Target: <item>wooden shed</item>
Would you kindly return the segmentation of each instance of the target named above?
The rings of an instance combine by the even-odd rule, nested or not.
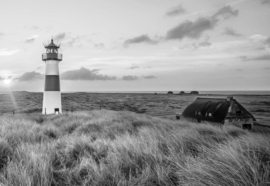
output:
[[[198,98],[186,108],[182,114],[183,117],[188,120],[199,123],[204,122],[218,123],[224,125],[235,125],[244,128],[252,129],[253,127],[253,122],[256,121],[253,115],[249,112],[237,101],[230,96],[226,99],[218,98],[208,98],[206,97]]]

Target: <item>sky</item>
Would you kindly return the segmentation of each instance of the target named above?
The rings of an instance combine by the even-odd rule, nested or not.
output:
[[[44,85],[45,64],[41,57],[45,51],[44,44],[48,44],[52,37],[61,47],[59,52],[63,54],[63,60],[59,64],[61,84],[61,91],[65,92],[74,91],[86,91],[90,92],[103,91],[156,91],[225,90],[270,90],[270,0],[75,0],[7,0],[0,0],[0,91],[28,91],[43,92]]]

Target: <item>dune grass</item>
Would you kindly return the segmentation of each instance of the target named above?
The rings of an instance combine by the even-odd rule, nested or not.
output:
[[[145,115],[141,115],[129,112],[102,111],[81,112],[68,114],[46,116],[35,114],[24,114],[11,116],[7,115],[0,117],[0,185],[28,185],[38,186],[77,185],[152,185],[156,186],[171,185],[264,185],[270,184],[270,136],[250,132],[234,127],[220,128],[209,125],[188,123],[181,121],[174,121],[156,118]]]

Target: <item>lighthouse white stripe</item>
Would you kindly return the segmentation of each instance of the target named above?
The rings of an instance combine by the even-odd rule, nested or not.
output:
[[[58,68],[59,61],[49,60],[50,61],[46,61],[46,68],[45,75],[59,75],[59,66]]]

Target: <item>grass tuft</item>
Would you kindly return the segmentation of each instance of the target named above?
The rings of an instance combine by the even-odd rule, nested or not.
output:
[[[11,147],[8,143],[4,141],[0,141],[0,170],[1,170],[7,165],[10,160],[12,160],[13,151]]]

